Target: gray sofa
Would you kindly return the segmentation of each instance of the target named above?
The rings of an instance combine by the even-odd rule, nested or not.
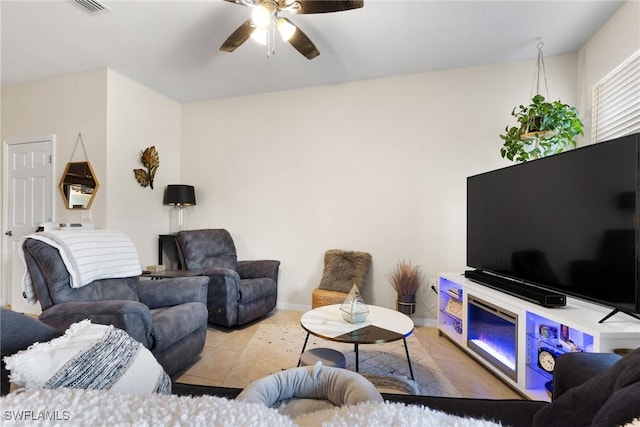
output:
[[[140,280],[138,276],[125,278],[96,280],[88,285],[78,288],[71,288],[69,274],[57,249],[39,240],[26,239],[23,245],[25,260],[33,285],[34,291],[43,311],[40,318],[43,322],[59,331],[64,331],[73,323],[86,319],[99,324],[112,325],[123,330],[150,350],[168,374],[173,377],[178,375],[196,360],[204,346],[207,326],[207,313],[206,306],[208,277],[190,277],[160,280]]]
[[[504,425],[519,426],[612,426],[624,425],[640,415],[640,347],[623,358],[615,354],[599,353],[570,353],[560,356],[557,360],[553,383],[553,399],[551,403],[536,401],[512,399],[505,400],[454,398],[383,393],[382,397],[389,402],[400,402],[409,405],[422,405],[455,415],[499,421]],[[0,347],[3,358],[27,347],[37,341],[43,342],[59,336],[60,332],[33,318],[0,308]],[[211,395],[233,399],[241,393],[242,389],[184,384],[173,382],[172,387],[173,394],[194,396]],[[2,363],[2,395],[9,391],[8,376]]]
[[[238,261],[234,242],[228,231],[223,229],[182,230],[175,235],[178,252],[183,268],[194,274],[203,275],[209,277],[207,305],[209,312],[209,323],[226,327],[232,327],[246,324],[266,315],[275,308],[277,300],[277,283],[280,262],[275,260]]]

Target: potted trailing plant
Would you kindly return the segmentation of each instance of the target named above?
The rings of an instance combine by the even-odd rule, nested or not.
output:
[[[403,260],[398,262],[395,270],[390,276],[389,281],[397,293],[397,310],[407,315],[412,315],[415,311],[415,307],[416,303],[415,296],[422,283],[423,278],[420,266],[412,266],[411,262],[406,262]]]
[[[500,151],[502,157],[514,161],[523,162],[562,152],[568,148],[576,148],[575,136],[583,134],[583,124],[578,116],[576,109],[559,101],[550,102],[545,100],[544,96],[537,94],[532,99],[531,103],[527,106],[521,105],[513,109],[511,114],[517,119],[518,126],[506,127],[506,133],[499,136],[505,141]]]

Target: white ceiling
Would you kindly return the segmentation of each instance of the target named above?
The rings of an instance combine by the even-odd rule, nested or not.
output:
[[[544,40],[544,56],[576,52],[615,12],[624,2],[611,0],[533,1],[490,1],[364,0],[364,8],[344,12],[289,16],[317,46],[322,55],[310,61],[279,39],[275,56],[267,60],[265,48],[249,39],[233,53],[220,52],[218,48],[231,32],[249,17],[250,9],[221,0],[186,1],[132,1],[102,0],[112,11],[94,15],[89,14],[70,0],[28,1],[1,1],[2,85],[108,67],[177,101],[185,102],[329,84],[436,70],[536,58],[538,38]]]

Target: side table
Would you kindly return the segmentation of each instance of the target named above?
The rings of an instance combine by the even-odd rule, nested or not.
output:
[[[177,271],[182,269],[181,261],[178,252],[175,234],[160,234],[158,244],[158,264],[163,265],[165,250],[169,261],[169,265],[171,268],[175,262],[177,265]]]
[[[156,280],[169,278],[184,277],[192,276],[196,276],[199,274],[185,270],[171,270],[167,269],[162,271],[155,272],[151,272],[146,270],[144,270],[140,276],[142,278],[148,278],[152,280]]]

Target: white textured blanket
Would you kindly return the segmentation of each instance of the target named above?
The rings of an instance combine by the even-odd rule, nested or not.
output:
[[[276,410],[257,403],[249,403],[210,396],[192,397],[154,394],[140,395],[94,390],[59,389],[31,391],[17,394],[12,393],[0,399],[3,415],[3,426],[98,426],[149,426],[237,427],[241,426],[264,427],[339,427],[440,426],[463,427],[495,427],[499,425],[488,421],[453,416],[421,406],[408,406],[398,403],[365,403],[311,413],[292,420]]]
[[[386,427],[394,426],[413,427],[433,426],[444,427],[496,427],[500,424],[489,421],[451,415],[422,406],[397,403],[363,403],[309,413],[293,420],[273,409],[257,403],[250,403],[209,396],[196,397],[154,394],[138,395],[102,390],[59,389],[27,391],[22,393],[12,393],[0,398],[0,406],[2,410],[2,426],[33,426],[37,427],[58,426],[78,426],[107,427],[120,426],[153,427],[157,426],[230,427],[246,426],[257,427]],[[636,419],[624,427],[640,427],[640,419]]]
[[[79,288],[99,279],[128,277],[140,275],[141,271],[137,252],[131,240],[121,231],[105,230],[61,231],[41,232],[26,236],[19,242],[19,250],[20,256],[25,266],[25,274],[23,278],[23,290],[29,303],[35,304],[36,300],[30,276],[27,269],[23,250],[23,244],[26,239],[36,239],[48,244],[58,250],[70,275],[70,283],[72,287]]]

